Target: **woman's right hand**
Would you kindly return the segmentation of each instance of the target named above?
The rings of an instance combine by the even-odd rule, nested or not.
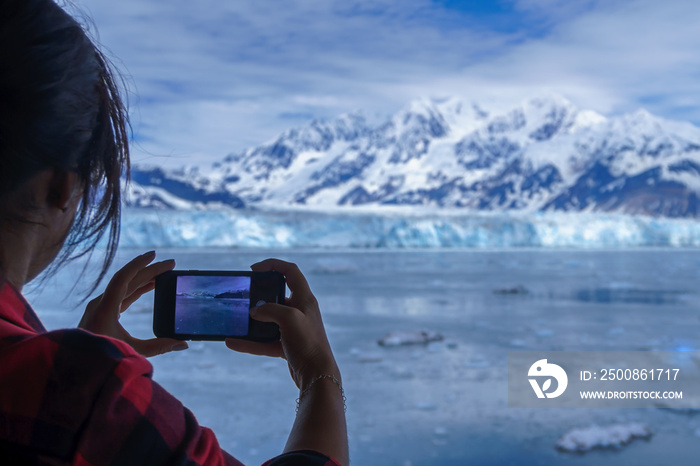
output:
[[[250,266],[254,272],[275,271],[282,273],[286,278],[291,294],[285,305],[268,303],[251,310],[251,318],[261,321],[278,323],[282,339],[275,343],[264,343],[232,338],[226,339],[226,346],[236,351],[253,354],[280,357],[287,359],[291,375],[298,388],[304,390],[314,378],[324,374],[330,374],[340,380],[340,373],[328,341],[316,298],[312,293],[306,280],[296,264],[276,259],[268,259]]]

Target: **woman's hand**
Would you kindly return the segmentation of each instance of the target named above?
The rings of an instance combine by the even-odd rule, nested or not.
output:
[[[116,273],[110,281],[103,294],[90,301],[80,322],[78,327],[94,333],[116,338],[126,342],[142,355],[148,357],[176,350],[187,349],[187,342],[166,338],[156,338],[143,340],[132,337],[123,327],[119,321],[120,314],[144,294],[152,290],[155,285],[155,277],[174,268],[175,264],[174,260],[168,260],[150,264],[155,257],[155,252],[151,251],[135,258]]]
[[[340,373],[329,344],[322,321],[317,300],[312,293],[305,278],[295,264],[273,259],[268,259],[250,267],[255,271],[278,271],[285,275],[291,294],[285,305],[268,303],[251,311],[251,318],[261,321],[278,323],[282,341],[275,343],[263,343],[237,339],[227,339],[226,344],[229,348],[246,353],[283,357],[287,360],[291,376],[300,390],[296,417],[285,448],[285,453],[300,450],[314,450],[336,459],[345,466],[349,463],[347,430],[345,419],[344,391],[334,385],[341,380]],[[326,378],[318,379],[322,375],[333,375],[335,379]]]
[[[281,357],[287,360],[292,378],[300,389],[305,388],[316,377],[323,374],[332,374],[340,381],[340,373],[328,341],[323,324],[317,300],[312,293],[304,276],[295,264],[275,259],[269,259],[250,266],[254,272],[271,271],[281,272],[286,278],[291,294],[285,305],[268,303],[251,310],[251,317],[256,320],[276,323],[280,326],[281,342],[265,343],[230,338],[226,340],[226,345],[233,350],[253,354]]]

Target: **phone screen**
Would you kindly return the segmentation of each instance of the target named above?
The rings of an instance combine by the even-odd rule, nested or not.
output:
[[[203,335],[223,334],[233,336],[243,336],[248,334],[250,301],[251,276],[178,276],[176,286],[175,313],[175,332],[180,334]]]
[[[278,341],[280,337],[279,328],[275,323],[258,321],[250,318],[249,312],[251,307],[265,303],[285,304],[285,280],[283,275],[277,272],[175,270],[160,274],[155,281],[153,329],[156,336],[192,340],[223,340],[230,337],[259,341]]]

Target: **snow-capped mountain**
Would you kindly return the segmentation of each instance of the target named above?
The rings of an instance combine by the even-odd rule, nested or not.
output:
[[[369,124],[361,114],[349,114],[330,121],[315,121],[304,127],[288,130],[271,142],[231,155],[209,167],[186,167],[176,170],[140,166],[134,167],[127,197],[128,205],[146,207],[189,208],[228,207],[305,207],[327,210],[359,207],[417,206],[486,211],[598,211],[681,217],[700,217],[700,129],[689,123],[667,121],[643,111],[611,118],[577,108],[563,97],[553,96],[526,101],[505,112],[490,112],[479,106],[455,99],[415,101],[379,125]]]

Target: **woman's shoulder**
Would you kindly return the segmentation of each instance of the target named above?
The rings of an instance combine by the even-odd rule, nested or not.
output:
[[[152,372],[151,364],[126,343],[116,339],[99,335],[80,329],[62,329],[31,335],[4,347],[0,353],[0,372],[5,377],[12,377],[14,372],[24,372],[31,366],[32,378],[41,377],[43,373],[57,381],[65,380],[69,383],[74,383],[79,380],[91,379],[98,383],[105,380],[119,367],[127,366],[137,375],[151,376]]]
[[[25,452],[53,459],[70,458],[87,422],[94,417],[95,406],[107,405],[113,410],[120,406],[120,394],[131,381],[143,380],[143,385],[150,385],[152,366],[125,343],[78,329],[65,329],[32,335],[5,346],[0,351],[0,446],[6,441]]]
[[[134,350],[131,346],[124,342],[114,338],[96,334],[79,328],[73,328],[71,329],[61,329],[48,332],[38,335],[39,337],[43,337],[65,351],[69,351],[81,353],[89,353],[82,356],[87,357],[97,357],[119,361],[126,358],[132,358],[141,359],[147,363],[147,361]]]

